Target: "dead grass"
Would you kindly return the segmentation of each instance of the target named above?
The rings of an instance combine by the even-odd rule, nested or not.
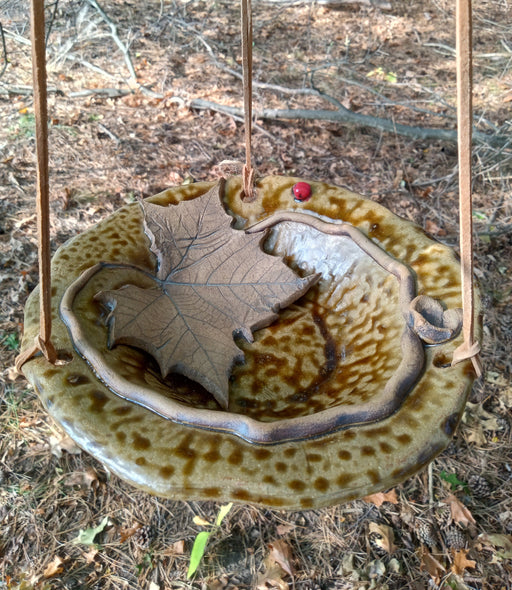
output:
[[[0,408],[0,589],[252,588],[267,570],[266,588],[291,588],[290,578],[269,562],[269,544],[281,538],[291,550],[297,590],[349,589],[512,588],[512,457],[510,412],[512,396],[510,351],[512,347],[512,150],[481,145],[475,151],[475,195],[476,265],[485,304],[484,379],[476,385],[463,422],[451,446],[427,470],[398,488],[396,503],[355,502],[318,511],[286,513],[236,505],[214,537],[194,582],[185,581],[190,549],[200,528],[192,520],[196,514],[212,522],[219,508],[214,503],[172,502],[141,494],[108,473],[97,462],[60,438],[59,430],[42,410],[32,389],[12,369],[23,323],[23,304],[37,280],[34,201],[33,117],[26,3],[1,0],[0,18],[5,34],[9,63],[0,83],[0,250],[1,254],[0,349],[3,361]],[[61,0],[54,15],[48,47],[51,126],[52,248],[106,216],[122,204],[191,178],[211,179],[216,164],[225,159],[244,159],[241,122],[220,114],[194,111],[186,106],[196,97],[239,106],[240,82],[213,62],[208,47],[225,68],[239,69],[238,8],[229,2],[141,2],[106,0],[100,3],[129,51],[139,82],[147,89],[130,92],[127,63],[97,11],[87,1]],[[359,6],[340,11],[305,3],[282,8],[255,3],[255,77],[260,81],[297,89],[311,83],[353,110],[417,126],[454,126],[453,3],[440,0],[399,2],[388,12]],[[347,128],[331,122],[260,122],[253,139],[259,174],[295,174],[349,186],[423,226],[439,239],[457,246],[456,157],[454,145],[411,140],[366,129]],[[512,91],[512,20],[507,0],[475,1],[475,111],[479,131],[510,136]],[[326,108],[320,99],[257,89],[254,105],[281,108]],[[445,502],[452,492],[475,520],[472,524],[453,511],[459,546],[447,522]],[[72,543],[81,531],[99,525],[106,516],[109,520],[93,547]],[[391,533],[395,550],[385,543]]]

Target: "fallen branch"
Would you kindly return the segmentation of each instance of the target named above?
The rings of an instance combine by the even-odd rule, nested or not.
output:
[[[0,24],[0,38],[2,47],[3,55],[3,65],[0,71],[0,77],[3,75],[7,67],[8,63],[7,49],[5,39],[4,32],[1,21]]]
[[[92,7],[96,9],[100,16],[110,29],[110,35],[120,50],[124,58],[124,60],[130,76],[126,82],[131,89],[136,88],[143,93],[154,98],[161,98],[162,95],[154,92],[149,87],[139,84],[137,80],[137,75],[135,71],[128,47],[122,42],[118,34],[116,25],[107,15],[98,3],[97,0],[86,0]]]
[[[339,104],[337,110],[282,109],[264,109],[255,113],[255,118],[274,120],[284,119],[319,120],[344,123],[352,125],[377,129],[415,139],[446,141],[452,143],[457,143],[457,131],[438,128],[425,128],[399,124],[389,120],[353,112]],[[242,116],[244,111],[240,108],[222,105],[201,99],[196,99],[190,102],[190,107],[201,110],[212,110],[232,116]],[[488,135],[474,130],[473,137],[474,144],[503,145],[508,139],[498,135]]]
[[[111,74],[98,66],[80,58],[72,54],[69,53],[64,56],[64,59],[70,61],[75,62],[86,68],[112,80],[117,80],[122,77]]]
[[[17,86],[0,83],[0,95],[6,96],[13,95],[21,95],[28,96],[33,95],[33,86],[23,85]],[[54,93],[58,95],[63,95],[62,91],[56,87],[47,87],[47,93]]]
[[[125,63],[130,74],[129,83],[137,84],[137,76],[128,49],[119,37],[116,26],[103,10],[96,0],[86,0],[90,5],[95,8],[103,20],[107,25],[110,28],[111,36],[123,55]]]
[[[68,94],[69,98],[82,98],[90,96],[101,96],[109,98],[119,98],[130,94],[134,94],[132,90],[116,88],[92,88],[90,89],[85,89],[78,91],[72,92]]]
[[[485,236],[485,237],[489,238],[500,237],[512,233],[512,224],[508,223],[510,224],[505,224],[492,230],[482,231],[477,231],[476,234],[481,237]]]
[[[318,4],[329,8],[338,9],[345,6],[356,5],[360,5],[374,7],[386,10],[391,10],[392,6],[391,3],[386,0],[314,0]],[[263,4],[278,4],[281,6],[293,6],[311,3],[312,4],[313,0],[288,0],[259,0]]]
[[[53,5],[53,9],[49,20],[47,23],[46,27],[45,44],[47,48],[48,44],[49,39],[53,26],[58,9],[59,4],[59,0],[55,0]]]
[[[415,139],[447,141],[453,143],[457,143],[457,131],[448,129],[416,127],[395,123],[391,120],[356,113],[346,108],[335,98],[315,88],[290,88],[253,80],[253,87],[292,95],[315,96],[332,104],[337,110],[306,110],[302,109],[284,110],[265,109],[257,114],[257,118],[270,119],[296,119],[325,120],[378,129],[382,131],[394,133]],[[215,66],[238,79],[242,79],[241,73],[221,63],[217,58],[212,48],[202,35],[186,22],[177,18],[174,23],[193,33],[206,49]],[[242,117],[243,111],[234,107],[228,107],[200,99],[191,101],[190,107],[202,110],[212,110],[233,116]],[[497,134],[487,134],[473,129],[473,140],[474,144],[489,145],[497,147],[505,145],[509,139]],[[412,108],[413,110],[430,115],[447,116],[424,109]],[[385,98],[381,94],[366,86],[365,90],[372,92],[381,98]],[[389,105],[398,104],[386,98]],[[312,83],[314,72],[310,72]],[[354,81],[343,80],[350,83]]]

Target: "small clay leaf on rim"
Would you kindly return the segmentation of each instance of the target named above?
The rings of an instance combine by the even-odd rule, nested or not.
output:
[[[280,258],[264,253],[260,246],[262,235],[249,235],[231,227],[232,219],[224,210],[221,199],[224,183],[220,183],[201,197],[166,207],[142,203],[145,231],[151,242],[150,248],[157,258],[158,264],[153,287],[146,289],[127,284],[120,289],[98,293],[97,298],[111,310],[108,318],[109,332],[109,345],[126,344],[138,347],[151,354],[158,361],[163,377],[174,371],[193,379],[210,391],[222,407],[228,407],[229,376],[234,362],[243,360],[243,353],[234,343],[234,336],[243,336],[249,343],[253,340],[252,331],[266,326],[276,319],[278,311],[302,296],[318,278],[317,274],[301,279]]]

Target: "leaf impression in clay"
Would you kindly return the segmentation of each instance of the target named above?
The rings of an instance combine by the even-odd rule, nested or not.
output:
[[[234,336],[243,336],[249,343],[253,341],[252,331],[265,327],[277,318],[277,312],[299,298],[318,278],[317,274],[301,279],[278,257],[266,254],[261,248],[262,235],[250,235],[231,227],[233,219],[224,210],[221,199],[224,183],[219,183],[203,196],[166,207],[142,202],[145,232],[150,240],[150,248],[157,258],[156,274],[151,277],[155,286],[145,289],[129,284],[116,290],[104,291],[95,296],[110,310],[107,320],[109,328],[109,347],[119,344],[128,344],[142,349],[152,355],[158,362],[163,378],[172,372],[180,373],[204,386],[224,409],[229,403],[229,379],[233,363],[244,360],[243,352],[235,345]]]

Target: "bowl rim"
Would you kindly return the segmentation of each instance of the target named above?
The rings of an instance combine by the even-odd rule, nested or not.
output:
[[[373,396],[369,402],[347,406],[343,404],[312,414],[267,422],[227,410],[216,410],[192,407],[164,396],[149,387],[135,385],[114,371],[105,361],[101,352],[94,345],[88,336],[87,327],[74,311],[75,300],[92,278],[100,272],[127,267],[146,273],[143,269],[130,265],[99,262],[85,271],[67,287],[60,304],[60,315],[68,330],[70,338],[76,350],[92,368],[96,375],[110,391],[122,398],[139,405],[167,419],[180,424],[235,435],[249,442],[267,445],[322,436],[352,426],[377,422],[390,416],[397,411],[420,376],[425,366],[425,351],[420,337],[409,320],[411,303],[416,297],[416,285],[413,271],[406,265],[393,257],[356,227],[343,221],[331,220],[316,215],[289,211],[280,211],[242,231],[249,233],[262,232],[281,223],[295,222],[305,224],[326,235],[347,237],[384,270],[394,275],[399,285],[399,307],[405,322],[400,345],[402,358],[399,365],[380,392]]]

